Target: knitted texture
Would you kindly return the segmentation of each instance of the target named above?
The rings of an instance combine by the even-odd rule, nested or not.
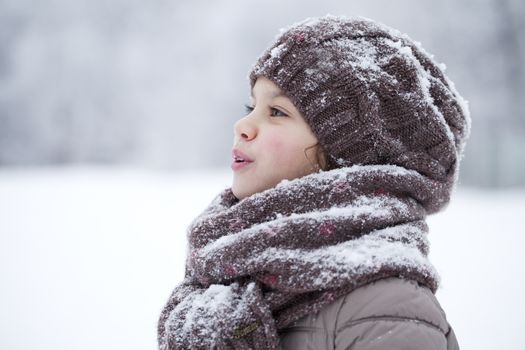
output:
[[[329,169],[356,164],[393,164],[417,171],[435,180],[448,182],[452,186],[458,176],[458,166],[470,128],[470,118],[467,104],[456,91],[453,84],[444,74],[444,65],[438,65],[424,49],[406,35],[386,26],[364,18],[347,18],[328,15],[320,18],[307,19],[282,30],[274,42],[257,61],[250,72],[249,77],[252,88],[258,76],[266,76],[282,89],[302,114],[318,139],[327,157]]]
[[[356,165],[312,174],[292,180],[283,180],[275,187],[239,200],[233,194],[230,188],[224,189],[188,228],[188,250],[185,279],[173,292],[162,312],[158,325],[158,337],[160,349],[276,349],[279,331],[305,315],[318,311],[324,306],[360,286],[382,278],[394,276],[418,281],[435,292],[438,288],[439,276],[427,258],[428,251],[426,211],[436,205],[436,191],[441,192],[444,185],[414,171],[391,165]]]

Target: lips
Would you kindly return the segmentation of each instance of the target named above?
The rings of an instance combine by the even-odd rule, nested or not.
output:
[[[233,149],[232,152],[233,161],[231,165],[232,170],[237,171],[247,166],[255,161],[244,153],[237,149]]]
[[[232,151],[232,155],[234,162],[253,162],[253,159],[238,149],[233,149]]]

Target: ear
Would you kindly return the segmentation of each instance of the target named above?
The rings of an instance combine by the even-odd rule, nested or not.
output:
[[[323,171],[326,171],[328,166],[325,153],[320,144],[319,145],[318,143],[316,152],[317,160],[317,161]]]

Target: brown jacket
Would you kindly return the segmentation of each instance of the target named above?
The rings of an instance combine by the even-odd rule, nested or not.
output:
[[[305,316],[280,333],[279,350],[384,350],[458,350],[459,348],[454,332],[448,323],[445,314],[436,298],[428,288],[420,286],[416,282],[397,278],[386,278],[363,286],[342,297],[315,314]]]

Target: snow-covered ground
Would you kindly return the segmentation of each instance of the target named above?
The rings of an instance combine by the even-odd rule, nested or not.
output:
[[[57,350],[110,349],[156,349],[156,321],[161,308],[173,288],[182,279],[185,249],[185,228],[219,191],[231,183],[230,169],[212,169],[200,172],[166,173],[119,168],[85,168],[7,169],[0,170],[0,348],[8,350],[49,349]],[[525,190],[485,191],[460,187],[446,211],[429,218],[431,247],[431,258],[443,277],[438,296],[458,337],[462,350],[499,349],[523,349],[522,330],[525,311],[525,264],[520,253],[525,245]]]

